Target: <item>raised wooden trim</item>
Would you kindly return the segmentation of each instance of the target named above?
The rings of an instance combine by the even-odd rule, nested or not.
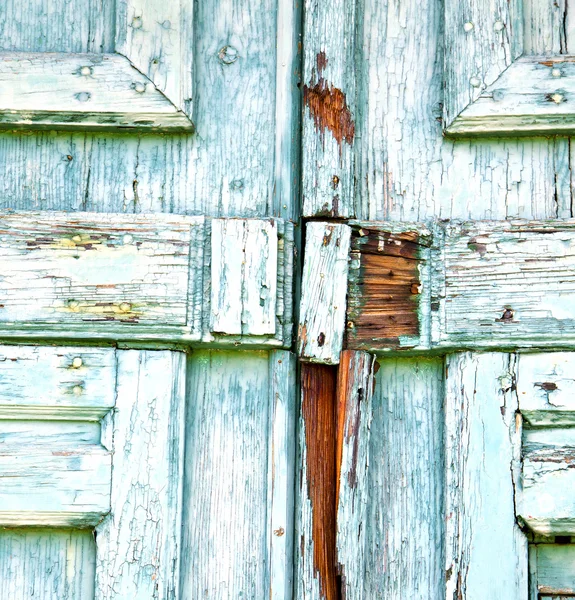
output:
[[[570,134],[575,131],[575,56],[543,57],[530,57],[519,58],[495,82],[484,89],[474,102],[468,105],[445,130],[446,134],[457,136],[480,135],[499,135]]]
[[[0,285],[0,338],[15,339],[63,338],[193,343],[219,345],[290,346],[292,324],[293,224],[275,219],[228,219],[211,221],[200,217],[82,213],[17,212],[0,214],[0,259],[3,269]],[[240,253],[249,264],[233,277],[226,275],[226,265],[212,259],[212,254],[223,250],[220,228],[226,224],[241,231],[244,251]],[[212,312],[219,304],[211,305],[209,290],[213,283],[217,283],[217,298],[229,307],[240,305],[239,318],[232,323],[225,321],[215,327]],[[257,296],[257,311],[247,310]]]
[[[154,84],[151,80],[135,68],[127,58],[118,54],[25,53],[17,52],[0,52],[0,128],[9,129],[120,130],[188,132],[193,131],[193,126],[187,115],[174,105]]]

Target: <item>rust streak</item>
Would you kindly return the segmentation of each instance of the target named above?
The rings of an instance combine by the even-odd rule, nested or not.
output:
[[[329,130],[338,144],[341,152],[342,142],[352,145],[355,135],[355,124],[344,92],[328,83],[323,76],[323,72],[328,62],[325,53],[321,52],[316,56],[317,72],[317,81],[315,81],[315,72],[311,82],[304,86],[303,98],[316,129],[324,139],[325,131]]]
[[[335,453],[336,449],[336,417],[335,413],[337,368],[332,366],[303,363],[301,368],[302,416],[305,426],[307,482],[312,509],[312,530],[314,571],[319,580],[321,597],[325,600],[339,600],[339,588],[336,570],[336,469]]]

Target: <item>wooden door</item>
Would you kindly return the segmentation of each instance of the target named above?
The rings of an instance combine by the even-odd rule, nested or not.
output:
[[[0,598],[8,600],[263,598],[292,599],[295,450],[295,357],[290,351],[293,324],[294,222],[299,217],[297,45],[301,10],[289,2],[224,2],[33,0],[0,5],[0,271]]]
[[[307,0],[304,7],[302,194],[306,229],[297,348],[302,367],[300,484],[298,505],[297,584],[300,599],[518,599],[565,598],[573,596],[571,461],[571,364],[575,329],[572,171],[574,14],[567,2],[502,1],[424,2]],[[332,458],[329,468],[321,465],[326,454]]]

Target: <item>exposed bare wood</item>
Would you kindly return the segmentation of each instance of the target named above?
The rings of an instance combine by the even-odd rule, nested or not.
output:
[[[332,366],[304,363],[301,367],[301,404],[299,432],[300,437],[299,480],[297,511],[298,522],[296,544],[298,551],[296,574],[297,587],[296,597],[308,600],[339,600],[339,584],[336,569],[336,438],[337,434],[336,407],[337,368]]]
[[[410,230],[408,223],[389,227],[390,231],[371,229],[368,222],[353,226],[347,305],[346,346],[351,349],[425,346],[429,344],[428,333],[420,325],[428,320],[428,316],[419,312],[430,305],[420,298],[422,293],[427,294],[429,290],[427,264],[430,257],[431,234],[419,225]]]
[[[306,227],[306,239],[298,331],[298,352],[301,359],[319,363],[337,364],[342,346],[345,325],[346,291],[345,283],[348,279],[349,257],[351,230],[347,225],[318,222],[309,222]]]
[[[336,424],[337,428],[336,461],[336,512],[337,534],[336,540],[338,572],[341,578],[341,595],[346,600],[360,600],[364,598],[364,586],[366,574],[365,554],[369,484],[368,470],[369,464],[370,432],[372,417],[372,397],[375,386],[374,374],[377,367],[374,357],[366,353],[346,350],[342,354],[338,371]]]
[[[42,129],[123,130],[193,132],[193,126],[187,116],[176,108],[154,85],[150,80],[133,67],[125,57],[117,54],[21,53],[0,53],[0,129]]]

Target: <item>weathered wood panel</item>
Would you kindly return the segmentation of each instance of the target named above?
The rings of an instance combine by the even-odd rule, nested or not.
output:
[[[341,579],[341,596],[347,600],[360,600],[364,598],[364,586],[366,574],[365,554],[369,484],[368,468],[369,464],[370,432],[372,417],[372,397],[375,386],[374,374],[377,367],[374,357],[364,352],[343,351],[338,371],[337,392],[337,413],[336,417],[337,433],[336,456],[336,514],[337,534],[336,541],[338,573]]]
[[[270,400],[269,360],[266,352],[250,352],[198,351],[191,355],[188,371],[183,526],[180,596],[181,600],[195,600],[203,597],[221,599],[233,597],[264,598],[270,593],[267,585],[269,568],[268,505],[267,501]]]
[[[28,418],[52,420],[60,419],[67,420],[96,421],[102,418],[115,404],[116,362],[115,350],[102,348],[70,347],[53,348],[25,346],[1,346],[0,351],[0,419],[21,419]]]
[[[270,412],[270,420],[268,432],[268,482],[267,486],[268,506],[268,558],[269,580],[267,597],[271,600],[293,600],[294,551],[294,535],[295,531],[294,510],[296,443],[296,387],[294,383],[296,376],[296,355],[286,351],[274,351],[269,354]]]
[[[524,600],[528,594],[527,577],[528,559],[526,538],[517,525],[515,514],[516,490],[519,480],[519,466],[521,439],[521,422],[517,415],[518,407],[511,374],[514,370],[514,359],[511,355],[491,353],[485,354],[464,353],[447,356],[446,401],[446,509],[446,598],[508,600]]]
[[[39,439],[35,445],[21,443],[20,438],[16,437],[0,447],[0,524],[4,526],[36,526],[87,527],[96,525],[110,509],[110,490],[111,454],[98,444],[77,444],[69,441],[57,442],[57,436],[51,436],[41,444]]]
[[[303,363],[300,370],[301,399],[299,425],[299,480],[296,511],[297,519],[296,536],[297,562],[295,574],[297,583],[296,598],[304,600],[339,600],[339,587],[336,566],[337,557],[336,550],[336,484],[337,480],[336,461],[336,440],[337,434],[336,411],[337,367],[332,366]]]
[[[325,2],[314,0],[306,0],[304,4],[303,95],[302,191],[304,216],[343,217],[354,217],[354,196],[355,192],[354,163],[355,120],[357,116],[355,71],[356,2],[340,0]]]
[[[532,600],[551,600],[572,597],[575,593],[575,544],[558,544],[540,543],[530,545],[530,560],[533,564],[533,571],[536,590],[542,596],[535,596]]]
[[[545,56],[533,57],[519,58],[495,83],[486,88],[473,103],[464,110],[446,130],[449,135],[500,135],[571,134],[575,129],[573,99],[575,95],[575,58],[570,56]]]
[[[520,411],[527,425],[536,426],[572,426],[575,422],[575,354],[567,352],[554,352],[546,354],[537,353],[533,354],[522,354],[518,356],[516,383]]]
[[[571,466],[575,458],[575,428],[546,428],[525,431],[522,450],[522,487],[518,505],[518,516],[536,533],[546,535],[575,535],[575,500],[569,491],[575,486],[575,471]]]
[[[189,115],[191,111],[193,60],[193,34],[192,7],[189,3],[178,0],[167,2],[160,0],[117,0],[116,5],[116,40],[115,51],[124,56],[162,92],[176,109]]]
[[[364,599],[385,598],[391,600],[443,600],[445,596],[444,545],[444,491],[445,471],[443,438],[444,428],[443,397],[443,362],[440,358],[422,359],[388,358],[380,362],[373,402],[373,418],[370,437],[368,483],[368,502],[366,520],[366,566],[364,582]]]
[[[212,223],[211,250],[211,311],[212,321],[211,330],[216,333],[257,335],[274,334],[275,328],[278,240],[277,229],[273,221],[254,221],[227,219],[214,219]]]
[[[2,583],[0,590],[0,600],[29,600],[34,597],[43,600],[94,600],[95,545],[92,532],[87,530],[73,531],[68,530],[16,529],[2,529],[0,533],[0,575]]]
[[[471,0],[447,0],[445,4],[445,86],[444,119],[448,130],[461,111],[477,99],[482,89],[491,84],[519,57],[523,49],[523,13],[521,0],[496,0],[492,2],[475,2]]]
[[[108,493],[111,488],[111,513],[97,528],[96,599],[153,598],[178,599],[178,594],[181,547],[180,543],[184,442],[185,384],[185,356],[182,352],[125,350],[118,352],[118,381],[116,406],[112,417],[106,425],[114,451],[112,476],[107,481]]]
[[[0,48],[5,51],[50,52],[80,52],[101,53],[114,51],[114,41],[113,37],[115,14],[114,2],[95,3],[90,0],[51,0],[49,7],[44,0],[29,0],[23,3],[18,0],[4,0],[0,6]]]
[[[116,54],[22,53],[0,53],[0,128],[17,129],[55,129],[112,130],[193,131],[193,125],[184,113],[180,111],[143,75],[123,56]]]
[[[314,362],[337,364],[342,346],[345,324],[346,284],[348,277],[351,230],[347,225],[311,222],[306,225],[306,239],[303,272],[301,286],[302,292],[300,304],[298,336],[298,350],[300,358]]]
[[[157,340],[232,344],[250,339],[256,345],[289,346],[292,326],[293,230],[291,223],[268,220],[239,220],[230,222],[241,229],[245,251],[236,253],[245,263],[240,269],[242,292],[232,289],[234,283],[224,258],[234,251],[231,247],[218,259],[223,242],[216,226],[212,249],[216,256],[210,257],[210,229],[201,217],[135,216],[52,213],[7,213],[0,218],[0,256],[4,267],[0,290],[0,332],[7,337],[21,338],[38,337]],[[209,291],[211,284],[215,309],[225,317],[237,310],[240,322],[220,327],[217,322],[214,336]],[[225,300],[225,307],[219,306],[220,296]]]

